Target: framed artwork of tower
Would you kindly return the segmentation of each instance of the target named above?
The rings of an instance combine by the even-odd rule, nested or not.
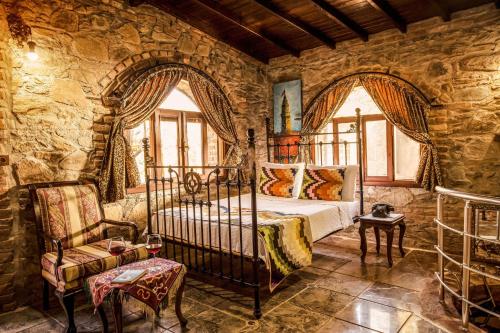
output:
[[[296,133],[301,130],[302,118],[302,101],[301,80],[293,80],[274,84],[273,87],[274,121],[274,134],[287,134]]]

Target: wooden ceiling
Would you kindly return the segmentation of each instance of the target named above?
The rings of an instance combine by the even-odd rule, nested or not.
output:
[[[334,49],[337,42],[353,39],[369,40],[370,35],[389,29],[396,28],[405,34],[408,24],[437,16],[446,21],[450,20],[451,13],[492,2],[496,2],[496,7],[500,9],[500,0],[128,0],[131,6],[147,4],[153,5],[262,62],[267,63],[270,58],[286,55],[299,56],[301,51],[324,45]]]

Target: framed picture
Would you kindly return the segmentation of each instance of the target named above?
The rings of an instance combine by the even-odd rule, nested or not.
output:
[[[274,134],[289,134],[294,132],[298,132],[301,130],[302,118],[302,101],[301,80],[294,80],[290,81],[273,84],[274,123]]]

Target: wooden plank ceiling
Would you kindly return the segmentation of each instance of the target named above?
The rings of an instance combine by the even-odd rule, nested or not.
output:
[[[389,29],[396,28],[405,34],[408,24],[437,16],[446,21],[450,20],[450,13],[493,2],[500,8],[500,0],[489,0],[128,0],[130,5],[135,6],[143,4],[153,5],[262,62],[266,63],[272,58],[289,54],[298,58],[301,51],[324,45],[334,49],[337,42],[353,39],[369,40],[370,35]]]

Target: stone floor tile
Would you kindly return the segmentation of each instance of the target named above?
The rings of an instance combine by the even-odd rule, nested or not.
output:
[[[333,316],[355,299],[354,297],[323,288],[313,286],[307,288],[303,291],[292,298],[289,302],[303,309],[305,309],[326,315]]]
[[[396,333],[411,315],[411,312],[401,310],[391,307],[360,299],[358,299],[336,314],[336,318],[361,326],[386,333]]]
[[[319,333],[373,333],[378,331],[371,330],[367,328],[360,326],[341,320],[332,318],[316,332]]]
[[[313,257],[311,266],[315,268],[318,268],[330,271],[334,271],[341,266],[347,263],[349,261],[348,260],[324,254],[317,253],[313,253]]]
[[[353,296],[357,296],[371,286],[373,282],[356,277],[335,272],[332,272],[327,275],[322,277],[321,279],[317,279],[314,284],[316,286],[325,288]]]
[[[176,332],[197,332],[202,333],[222,332],[226,333],[241,332],[243,328],[247,325],[246,321],[240,319],[234,316],[229,315],[214,309],[209,309],[195,316],[189,318],[187,325],[184,329],[178,324],[170,328],[169,331]]]
[[[378,277],[377,280],[385,283],[402,287],[409,289],[420,291],[424,290],[428,284],[435,280],[434,273],[437,269],[437,254],[423,251],[413,251],[405,256],[404,260],[395,263],[392,269],[385,274]]]
[[[200,313],[209,309],[209,307],[201,303],[188,298],[184,298],[181,306],[182,312],[185,318],[188,319],[199,314]],[[167,309],[161,312],[159,317],[156,318],[157,324],[166,329],[167,329],[180,323],[175,313],[173,305]]]
[[[404,325],[399,332],[400,333],[413,333],[417,332],[436,333],[443,333],[447,332],[433,325],[429,322],[415,315],[412,315],[407,321]]]
[[[299,332],[314,332],[331,318],[325,315],[302,308],[288,302],[287,302],[274,309],[258,321],[255,321],[255,325],[248,326],[241,332],[260,332],[264,333]]]
[[[30,307],[23,307],[14,311],[6,313],[0,315],[0,332],[18,332],[43,323],[47,321],[50,318],[38,310]]]
[[[54,320],[50,319],[40,324],[31,327],[21,331],[19,332],[26,333],[60,333],[64,332],[64,328],[61,324]]]

